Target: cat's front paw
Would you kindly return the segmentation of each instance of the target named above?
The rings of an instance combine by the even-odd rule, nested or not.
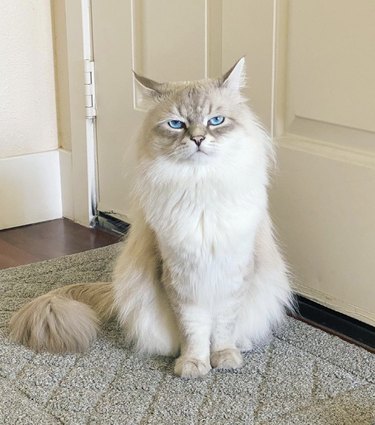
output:
[[[216,351],[211,354],[211,364],[213,368],[224,369],[235,369],[240,368],[243,364],[243,358],[241,352],[237,349],[228,348],[223,350]]]
[[[210,363],[194,358],[186,357],[182,356],[177,358],[174,369],[175,374],[181,377],[186,378],[196,378],[201,377],[205,375],[210,371],[211,367]]]

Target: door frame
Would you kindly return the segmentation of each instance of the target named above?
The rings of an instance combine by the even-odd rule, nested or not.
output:
[[[70,131],[71,151],[60,148],[61,183],[62,187],[63,210],[64,216],[87,227],[93,226],[95,222],[97,201],[97,173],[95,139],[95,117],[87,118],[85,112],[86,107],[85,62],[92,60],[91,24],[91,0],[63,0],[65,4],[66,26],[67,75],[68,85],[68,104],[70,120]]]

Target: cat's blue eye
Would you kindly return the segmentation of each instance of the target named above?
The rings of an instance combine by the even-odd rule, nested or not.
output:
[[[181,129],[185,127],[185,123],[183,121],[177,120],[170,120],[172,121],[168,121],[168,124],[171,128],[176,129]]]
[[[219,125],[223,123],[225,119],[223,116],[216,116],[208,120],[208,124],[214,126],[215,126]]]

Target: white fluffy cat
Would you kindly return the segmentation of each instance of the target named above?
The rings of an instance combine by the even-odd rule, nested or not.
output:
[[[96,335],[99,319],[104,320],[115,314],[127,337],[138,350],[152,354],[177,355],[175,374],[185,377],[197,377],[205,374],[212,368],[239,368],[243,362],[241,350],[250,350],[254,343],[261,341],[284,316],[285,310],[291,303],[291,294],[285,265],[274,239],[268,211],[267,190],[269,167],[273,160],[272,144],[247,106],[241,91],[244,81],[244,58],[220,79],[161,84],[136,75],[136,79],[152,103],[138,140],[138,156],[137,179],[133,197],[133,222],[114,271],[113,283],[77,284],[55,290],[32,301],[11,318],[11,338],[34,349],[57,352],[85,350]]]

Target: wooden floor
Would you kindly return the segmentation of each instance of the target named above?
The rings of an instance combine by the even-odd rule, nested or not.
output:
[[[0,231],[0,269],[8,268],[63,256],[80,252],[95,248],[102,247],[120,241],[122,236],[99,229],[90,229],[75,223],[67,219],[59,219],[51,221],[15,228]]]

